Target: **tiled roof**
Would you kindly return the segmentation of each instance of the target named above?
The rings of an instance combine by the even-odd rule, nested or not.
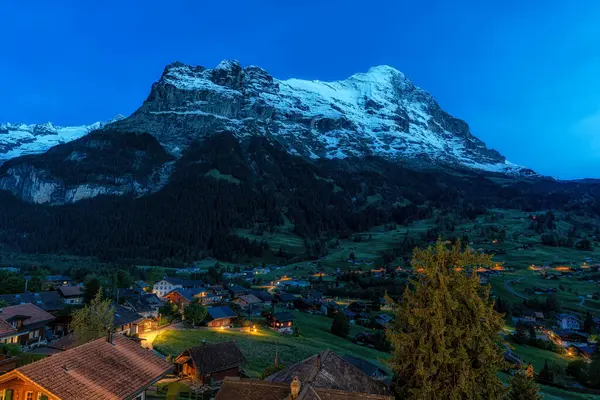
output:
[[[78,400],[82,399],[97,400],[110,400],[131,398],[162,377],[172,368],[170,364],[150,351],[141,348],[139,344],[120,335],[113,335],[111,344],[104,338],[82,345],[17,369],[16,373],[26,377],[52,394],[63,400]]]
[[[14,328],[13,328],[11,324],[0,318],[0,338],[9,337],[19,332]]]
[[[78,286],[60,286],[57,290],[61,293],[63,297],[76,297],[83,296],[83,291],[82,287]]]
[[[323,388],[339,390],[356,393],[364,393],[382,395],[387,395],[388,391],[384,384],[370,377],[335,353],[329,350],[325,350],[266,378],[266,381],[291,383],[294,377],[297,376],[301,382],[309,383],[313,388]]]
[[[120,305],[116,305],[115,308],[113,323],[116,328],[120,327],[124,325],[138,321],[144,318],[144,317],[137,313],[126,308],[126,307]]]
[[[209,374],[234,368],[246,363],[246,360],[241,351],[234,341],[223,342],[210,344],[206,344],[188,349],[181,356],[190,356],[194,363],[199,374]]]
[[[168,293],[167,295],[171,294],[172,293],[177,293],[179,294],[190,302],[194,300],[194,297],[203,292],[205,290],[202,288],[191,288],[187,289],[175,289]]]
[[[230,318],[237,317],[237,315],[230,307],[226,306],[221,306],[223,307],[208,307],[207,310],[208,313],[212,319]]]
[[[238,299],[245,303],[250,305],[253,304],[257,304],[262,303],[262,300],[251,294],[249,295],[242,295],[238,296]]]
[[[265,302],[269,302],[273,300],[273,296],[269,293],[265,291],[259,290],[254,290],[256,291],[252,291],[252,294],[261,300]]]
[[[350,355],[344,355],[342,358],[359,369],[369,376],[373,376],[378,370],[384,371],[376,365],[369,362],[361,358]]]
[[[53,321],[55,317],[47,312],[32,304],[28,303],[13,306],[5,307],[0,311],[0,319],[8,320],[12,317],[20,316],[27,317],[23,322],[23,327],[26,328],[42,323]]]
[[[25,303],[31,303],[46,311],[55,311],[64,309],[64,304],[57,291],[49,291],[47,292],[12,294],[6,294],[0,295],[0,299],[5,301],[11,305],[17,305]]]
[[[233,377],[226,377],[216,397],[216,400],[236,400],[240,399],[249,400],[286,400],[290,399],[290,384],[274,382],[270,382],[254,379],[244,379]],[[353,392],[324,388],[318,388],[308,383],[303,383],[300,379],[300,392],[297,400],[391,400],[392,396]]]

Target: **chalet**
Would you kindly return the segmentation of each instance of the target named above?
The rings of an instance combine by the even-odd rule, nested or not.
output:
[[[138,343],[121,335],[110,335],[109,338],[102,338],[43,359],[19,368],[0,376],[0,399],[37,400],[75,400],[88,399],[141,400],[145,398],[145,390],[164,376],[173,368],[170,364],[150,351],[141,348]]]
[[[199,288],[187,289],[177,288],[163,296],[164,299],[172,303],[176,304],[180,307],[184,308],[191,303],[197,298],[201,297],[201,295],[204,291],[204,288]]]
[[[54,290],[60,286],[65,286],[72,285],[76,282],[69,277],[65,275],[48,275],[42,282],[42,289],[46,291],[47,290]],[[25,276],[25,280],[31,280],[33,276]]]
[[[368,312],[368,307],[366,303],[357,301],[353,301],[355,302],[350,303],[348,307],[348,311],[349,310],[356,313],[361,313]]]
[[[159,314],[159,308],[163,306],[164,301],[159,298],[156,294],[152,293],[145,293],[132,297],[125,301],[124,306],[133,311],[141,315],[146,318],[158,318]]]
[[[84,294],[82,286],[61,286],[56,289],[63,300],[65,304],[83,304],[83,294]]]
[[[211,344],[205,343],[198,347],[194,347],[186,350],[175,359],[175,373],[182,378],[190,378],[194,381],[204,385],[213,385],[214,383],[223,381],[227,377],[236,377],[240,376],[240,367],[247,362],[241,351],[234,341],[230,341]]]
[[[116,305],[115,309],[113,321],[113,325],[116,332],[120,333],[133,334],[141,333],[139,328],[142,324],[145,318],[139,314],[126,308],[126,307],[120,305]]]
[[[279,312],[272,315],[269,321],[271,328],[280,332],[291,332],[293,328],[294,315],[289,312]]]
[[[236,285],[228,285],[227,289],[230,294],[232,298],[236,298],[240,296],[247,295],[250,293],[250,289],[248,289],[244,287]]]
[[[277,282],[277,285],[284,288],[307,288],[311,287],[311,283],[309,281],[303,280],[298,280],[292,279],[294,280],[281,280]]]
[[[311,290],[304,294],[303,297],[310,301],[315,302],[322,302],[323,300],[323,293],[319,291],[313,290]]]
[[[119,288],[117,291],[117,298],[119,302],[123,302],[127,300],[129,300],[140,295],[144,293],[144,291],[138,288]]]
[[[329,350],[325,350],[298,363],[290,366],[266,378],[266,382],[291,384],[295,378],[316,390],[325,389],[348,392],[348,394],[341,393],[336,396],[324,395],[317,397],[307,397],[311,399],[317,398],[338,399],[361,399],[353,394],[359,393],[372,396],[386,396],[390,393],[387,388],[382,382],[372,378],[337,354]],[[371,399],[380,397],[364,397]]]
[[[272,295],[266,291],[260,290],[255,290],[250,293],[262,301],[264,307],[270,307],[274,300],[274,299],[273,295]]]
[[[242,295],[233,300],[233,303],[238,304],[244,313],[249,316],[260,315],[262,308],[263,304],[262,300],[251,294],[247,295]]]
[[[156,294],[161,298],[175,289],[190,289],[199,288],[204,286],[204,282],[199,280],[190,280],[178,278],[166,277],[159,281],[154,284],[152,292]]]
[[[571,314],[556,314],[556,320],[557,326],[562,330],[580,330],[582,325],[582,321],[577,317]]]
[[[275,294],[275,298],[278,303],[279,304],[284,307],[291,308],[294,306],[294,302],[297,297],[295,295],[283,292],[282,292]]]
[[[346,355],[342,357],[346,361],[359,369],[368,376],[381,381],[387,380],[389,378],[389,374],[387,372],[376,365],[369,362],[361,358],[355,357],[351,355]]]
[[[3,300],[11,306],[30,303],[35,305],[45,311],[50,312],[54,312],[62,310],[65,308],[65,304],[57,291],[48,291],[46,292],[14,294],[8,294],[0,295],[0,300]]]
[[[14,306],[5,307],[0,310],[0,342],[5,343],[17,343],[23,345],[28,345],[39,342],[45,339],[46,335],[46,326],[56,318],[47,312],[32,304],[28,303]]]
[[[253,269],[253,273],[256,275],[260,275],[269,274],[271,271],[271,269],[267,267],[262,268],[258,268],[258,267]]]
[[[238,316],[230,307],[224,306],[217,307],[207,307],[208,316],[206,321],[208,327],[229,327],[232,323]]]
[[[216,285],[211,285],[208,292],[214,296],[214,302],[217,303],[224,302],[228,301],[230,297],[230,293],[229,292],[223,285],[218,284]]]
[[[321,309],[321,302],[319,301],[314,301],[303,298],[296,298],[294,301],[294,308],[300,311],[304,312],[308,312],[312,313],[316,311],[320,311]]]

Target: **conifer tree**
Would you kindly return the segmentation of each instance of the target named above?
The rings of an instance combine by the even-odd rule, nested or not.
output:
[[[113,330],[114,308],[110,299],[103,299],[101,290],[96,295],[89,305],[87,305],[82,309],[77,310],[73,312],[73,317],[71,325],[75,333],[76,342],[78,345],[83,344],[101,337],[107,334],[107,330]]]
[[[471,253],[469,248],[462,250],[459,240],[450,249],[439,239],[437,244],[424,250],[415,249],[412,262],[414,269],[421,271],[405,290],[402,300],[395,305],[396,321],[386,333],[394,349],[391,363],[394,374],[394,389],[398,398],[432,399],[449,398],[471,399],[475,398],[500,399],[506,392],[496,374],[503,365],[502,353],[498,345],[502,323],[500,314],[496,312],[489,296],[489,286],[481,286],[475,273],[464,273],[469,269],[494,266],[490,256],[478,253]]]
[[[512,378],[510,381],[509,391],[507,397],[508,400],[539,400],[543,398],[539,393],[539,387],[534,378],[533,369],[530,364],[527,369],[518,371]]]

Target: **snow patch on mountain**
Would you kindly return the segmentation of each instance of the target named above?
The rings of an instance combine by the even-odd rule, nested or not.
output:
[[[90,125],[72,126],[65,127],[61,126],[56,126],[49,122],[41,124],[5,123],[0,125],[0,164],[9,159],[25,155],[42,153],[54,146],[81,138],[88,133],[95,130],[101,129],[108,124],[119,121],[126,117],[118,114],[116,117],[106,122],[96,122]]]

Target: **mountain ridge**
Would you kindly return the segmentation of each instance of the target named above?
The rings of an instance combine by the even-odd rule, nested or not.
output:
[[[446,113],[429,93],[415,86],[404,74],[389,66],[377,66],[341,81],[327,82],[294,79],[278,80],[258,66],[242,67],[238,61],[224,60],[212,69],[175,62],[166,66],[159,80],[153,84],[148,97],[131,116],[98,126],[97,130],[52,148],[47,153],[11,159],[0,170],[0,187],[29,202],[53,204],[65,204],[102,195],[147,195],[163,188],[175,170],[175,163],[195,142],[228,133],[241,142],[253,137],[262,137],[280,146],[290,154],[313,160],[325,159],[358,159],[374,156],[416,167],[435,168],[464,168],[521,177],[539,177],[534,171],[509,163],[499,152],[487,148],[483,142],[471,134],[467,123]],[[39,129],[45,137],[60,137],[54,127],[49,124],[40,128],[29,129],[32,136]],[[116,164],[124,166],[123,172],[113,168]],[[123,139],[114,139],[114,135],[122,135]]]

